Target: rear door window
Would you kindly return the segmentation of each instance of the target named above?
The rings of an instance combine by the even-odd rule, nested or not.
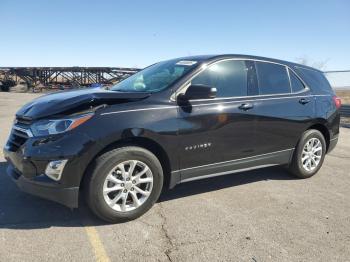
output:
[[[258,78],[259,92],[260,95],[278,94],[291,93],[290,83],[286,67],[282,65],[272,63],[256,61],[256,69]]]

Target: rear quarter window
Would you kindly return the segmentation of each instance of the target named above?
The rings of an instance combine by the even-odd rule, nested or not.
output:
[[[288,69],[291,83],[292,91],[294,93],[303,91],[305,88],[304,84],[301,81],[294,73],[292,70]]]
[[[296,67],[296,68],[300,74],[300,75],[307,85],[314,91],[318,91],[330,93],[334,93],[328,81],[322,72],[306,68],[300,67]]]

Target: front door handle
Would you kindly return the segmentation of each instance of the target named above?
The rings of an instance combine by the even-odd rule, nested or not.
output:
[[[303,98],[299,100],[299,103],[303,105],[306,104],[310,102],[310,100]]]
[[[253,104],[248,103],[244,103],[242,104],[238,107],[240,110],[244,110],[245,111],[253,108],[254,107]]]

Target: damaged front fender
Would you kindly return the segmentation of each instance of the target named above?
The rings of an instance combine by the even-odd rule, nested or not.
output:
[[[16,114],[17,117],[32,120],[40,119],[49,116],[60,114],[67,114],[88,109],[88,108],[98,106],[104,104],[116,104],[141,100],[150,96],[150,93],[129,92],[131,93],[111,91],[99,88],[86,88],[88,89],[83,89],[68,91],[64,91],[46,95],[38,98],[23,106]]]

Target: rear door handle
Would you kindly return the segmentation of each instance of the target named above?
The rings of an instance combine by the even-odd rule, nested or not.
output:
[[[240,110],[244,110],[245,111],[253,108],[254,107],[253,104],[248,103],[244,103],[242,104],[238,107]]]
[[[310,100],[303,98],[299,100],[299,103],[304,105],[305,104],[306,104],[310,102]]]

